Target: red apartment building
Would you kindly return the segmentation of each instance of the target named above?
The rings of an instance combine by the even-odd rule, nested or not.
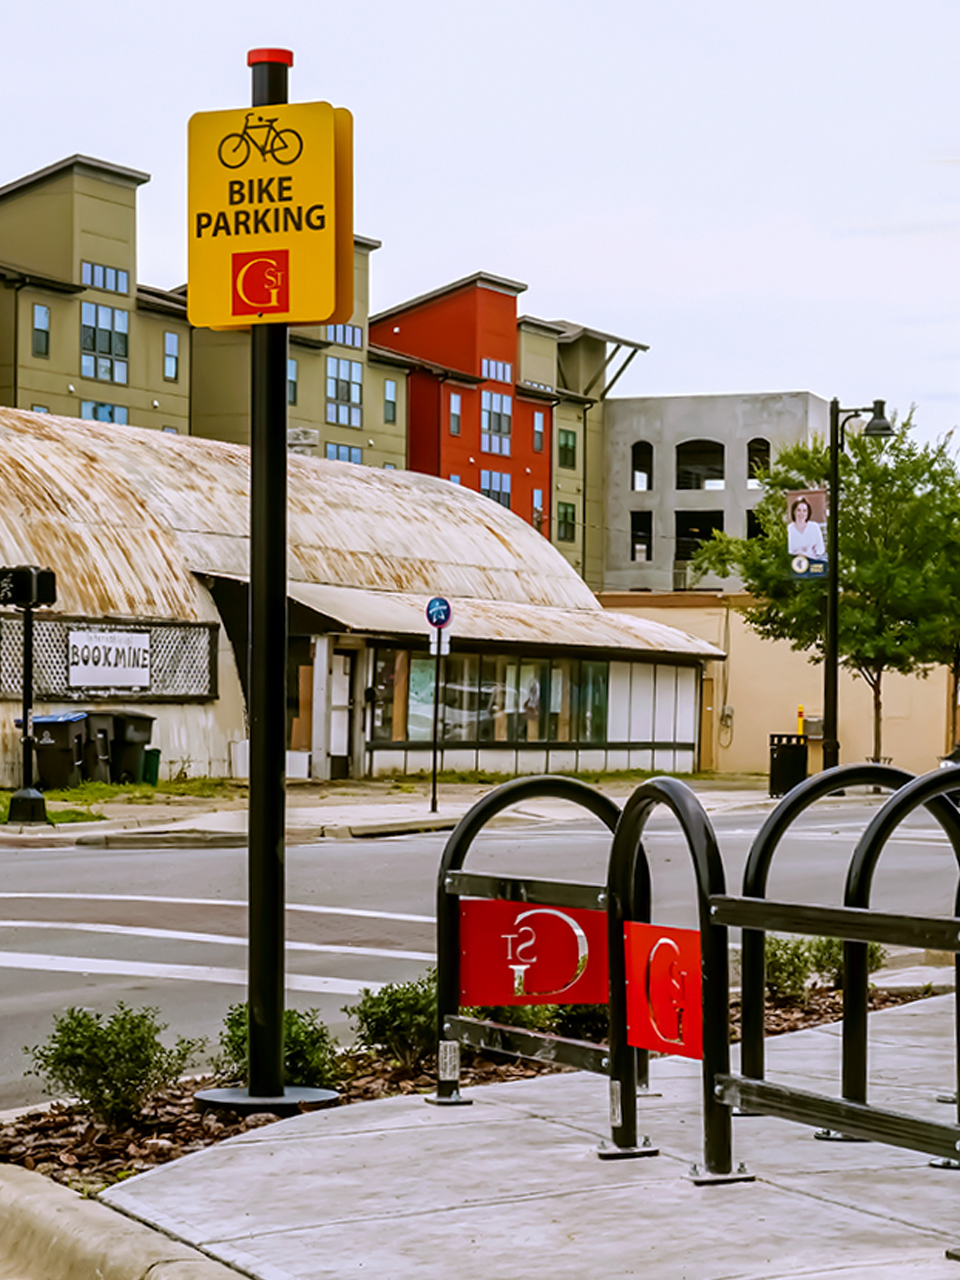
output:
[[[527,286],[515,281],[480,272],[371,317],[369,324],[369,342],[416,360],[408,378],[407,457],[409,469],[438,476],[478,491],[512,510],[549,537],[554,388],[521,382],[516,298]]]

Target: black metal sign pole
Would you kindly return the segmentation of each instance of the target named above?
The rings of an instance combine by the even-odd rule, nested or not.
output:
[[[283,1037],[284,985],[286,674],[287,640],[287,325],[270,323],[251,326],[251,498],[248,680],[250,721],[248,890],[249,894],[249,1093],[264,1099],[283,1095]],[[265,61],[252,63],[252,106],[288,102],[288,62]]]
[[[33,727],[32,723],[34,675],[33,668],[33,608],[27,605],[23,610],[23,651],[22,658],[23,678],[22,703],[22,791],[28,791],[33,789]]]
[[[432,741],[432,784],[430,813],[438,813],[437,799],[438,744],[442,637],[442,630],[435,627],[434,636],[436,647]]]

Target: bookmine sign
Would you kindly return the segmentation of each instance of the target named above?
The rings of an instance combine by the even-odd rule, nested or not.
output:
[[[192,116],[188,128],[189,283],[188,313],[191,324],[221,329],[240,328],[259,323],[312,324],[349,320],[353,309],[352,118],[348,111],[321,102],[208,112]]]
[[[68,683],[70,687],[133,688],[148,688],[150,684],[150,632],[112,632],[84,630],[69,632],[68,637]]]

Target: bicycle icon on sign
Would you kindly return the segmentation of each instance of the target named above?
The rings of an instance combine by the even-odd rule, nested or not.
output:
[[[222,165],[230,169],[238,169],[247,163],[252,149],[256,149],[264,160],[269,156],[282,165],[292,164],[300,157],[303,147],[302,137],[293,129],[276,129],[276,118],[257,117],[257,123],[250,123],[255,112],[251,111],[246,114],[242,132],[227,134],[218,145],[218,157]]]

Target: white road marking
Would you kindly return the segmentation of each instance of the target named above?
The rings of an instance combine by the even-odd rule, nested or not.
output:
[[[0,920],[0,929],[40,929],[67,930],[173,941],[181,941],[220,945],[246,946],[248,939],[243,936],[221,935],[151,928],[113,925],[99,923],[44,921],[26,919]],[[433,962],[436,958],[435,953],[382,948],[286,941],[286,950],[357,956],[367,956],[406,960]]]
[[[139,902],[178,905],[207,906],[231,906],[247,908],[247,900],[216,899],[120,894],[90,894],[75,892],[0,892],[0,900],[40,900],[122,902]],[[398,913],[367,909],[311,905],[307,904],[287,903],[286,910],[314,914],[320,914],[434,924],[435,916],[404,913]]]
[[[85,976],[100,975],[177,980],[243,986],[248,984],[247,970],[217,967],[150,963],[145,962],[95,959],[87,957],[49,955],[40,953],[0,953],[0,968],[20,970],[75,973]],[[288,973],[284,979],[287,990],[353,996],[359,995],[364,989],[379,991],[384,984],[371,981],[357,981]]]

